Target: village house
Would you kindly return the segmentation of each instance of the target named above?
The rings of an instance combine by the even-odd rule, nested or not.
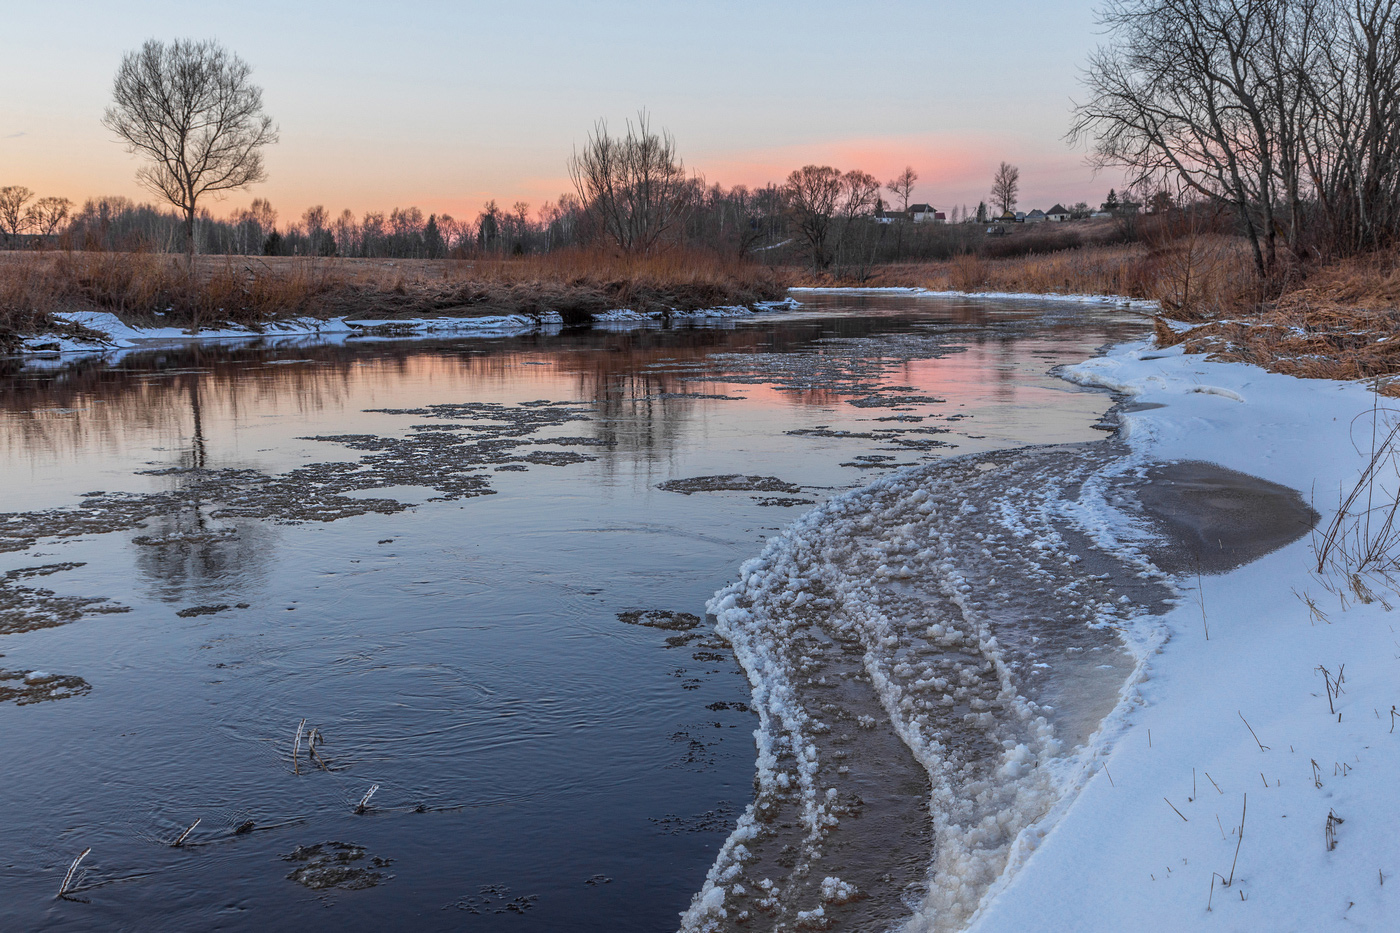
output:
[[[1064,222],[1071,219],[1071,212],[1061,204],[1057,203],[1056,205],[1046,212],[1046,219],[1052,222]]]
[[[1044,222],[1048,219],[1046,213],[1038,209],[1035,209],[1024,215],[1024,223],[1039,223]]]
[[[909,212],[910,219],[915,223],[946,223],[946,214],[925,203],[910,205]]]

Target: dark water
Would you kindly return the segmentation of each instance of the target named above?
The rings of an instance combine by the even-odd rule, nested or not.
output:
[[[753,790],[753,725],[747,682],[702,615],[705,602],[771,534],[822,498],[912,462],[998,448],[1089,439],[1110,399],[1057,380],[1047,370],[1142,331],[1140,320],[1085,308],[846,297],[810,300],[802,311],[702,326],[350,346],[170,347],[43,369],[3,362],[0,367],[0,594],[0,861],[0,929],[291,929],[334,924],[338,928],[653,930],[673,928]],[[292,753],[301,720],[324,736],[316,759]],[[54,898],[73,859],[88,847],[69,900]]]

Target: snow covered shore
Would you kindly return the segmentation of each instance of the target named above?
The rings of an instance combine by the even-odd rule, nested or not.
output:
[[[1080,304],[1107,304],[1131,310],[1154,312],[1160,310],[1160,304],[1154,300],[1111,295],[1062,293],[1006,292],[973,292],[954,290],[933,290],[921,287],[889,286],[872,287],[790,287],[789,292],[798,294],[873,295],[903,296],[925,298],[959,298],[997,300],[1066,302]]]
[[[1315,573],[1314,534],[1302,536],[1244,566],[1200,560],[1203,575],[1182,568],[1183,543],[1167,541],[1132,490],[1162,479],[1162,463],[1214,464],[1302,492],[1327,524],[1370,460],[1374,396],[1361,384],[1302,380],[1139,342],[1066,370],[1065,378],[1125,394],[1119,439],[1102,445],[1003,452],[906,470],[817,508],[769,544],[709,606],[752,680],[759,727],[758,793],[683,920],[684,930],[725,930],[755,920],[788,928],[1025,931],[1391,929],[1400,852],[1395,823],[1400,747],[1392,712],[1400,702],[1400,642],[1389,607],[1400,601],[1380,580]],[[926,770],[932,785],[929,828],[921,835],[895,795],[877,796],[883,778],[904,781],[912,763]],[[921,844],[927,876],[897,896],[870,859],[906,859]],[[1388,465],[1381,479],[1390,500],[1396,491],[1395,469]],[[889,920],[890,904],[905,904],[902,923]]]
[[[190,341],[232,342],[249,340],[342,343],[348,340],[419,338],[453,336],[500,336],[560,329],[564,320],[555,312],[535,316],[519,314],[489,316],[364,319],[306,317],[272,322],[261,328],[227,325],[205,328],[194,334],[179,327],[132,327],[113,313],[86,311],[54,314],[62,323],[80,325],[101,336],[94,339],[40,335],[24,340],[20,349],[22,354],[92,353]],[[670,313],[670,318],[685,320],[744,317],[768,311],[789,310],[799,305],[793,298],[755,303],[754,307],[728,306]],[[659,322],[667,317],[660,312],[639,312],[618,308],[594,316],[594,322],[615,327]]]
[[[1311,535],[1228,574],[1178,579],[1179,603],[1164,619],[1167,641],[1141,661],[1140,681],[1095,740],[1098,770],[1080,793],[1030,831],[970,927],[980,933],[1016,930],[1396,930],[1400,860],[1400,738],[1390,712],[1400,700],[1400,639],[1390,607],[1400,598],[1373,579],[1376,598],[1367,604],[1339,573],[1318,577]],[[1373,396],[1364,384],[1305,380],[1139,344],[1120,347],[1065,373],[1072,380],[1131,394],[1138,403],[1164,406],[1123,414],[1124,434],[1135,459],[1210,461],[1311,494],[1325,527],[1370,460]],[[1380,474],[1391,501],[1396,491],[1394,467]]]

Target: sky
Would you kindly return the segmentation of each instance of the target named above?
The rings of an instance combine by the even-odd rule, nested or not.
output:
[[[336,214],[408,206],[469,219],[491,198],[504,206],[523,199],[535,208],[571,189],[566,160],[601,118],[616,132],[641,108],[673,134],[684,163],[712,184],[762,186],[809,162],[867,171],[886,181],[910,164],[920,175],[913,198],[946,209],[987,199],[993,172],[1003,159],[1021,168],[1021,209],[1101,200],[1120,178],[1094,175],[1080,150],[1064,142],[1081,64],[1099,39],[1092,0],[934,2],[930,0],[671,2],[517,0],[513,2],[206,2],[48,0],[5,9],[7,45],[0,72],[0,182],[75,200],[112,194],[154,201],[134,180],[139,163],[100,123],[121,57],[148,39],[214,38],[248,62],[281,138],[265,152],[268,180],[208,205],[217,216],[267,197],[286,222],[316,203]]]

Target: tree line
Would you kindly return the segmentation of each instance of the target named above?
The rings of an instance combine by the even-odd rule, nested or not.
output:
[[[266,178],[262,150],[278,140],[278,130],[263,108],[262,89],[250,81],[251,67],[214,41],[149,42],[122,58],[103,123],[142,162],[137,180],[169,205],[163,208],[115,197],[91,199],[76,210],[66,198],[39,198],[20,186],[0,188],[0,231],[12,248],[24,237],[72,249],[142,249],[230,254],[425,258],[522,255],[603,242],[622,252],[645,253],[676,245],[697,246],[734,255],[776,259],[802,254],[815,270],[859,275],[874,263],[910,258],[938,258],[968,250],[974,233],[905,228],[918,173],[911,167],[884,183],[866,171],[811,164],[792,171],[782,183],[725,188],[687,170],[669,131],[654,129],[645,110],[615,136],[601,120],[566,163],[574,190],[534,210],[524,201],[505,207],[490,200],[475,218],[462,220],[412,207],[355,215],[346,209],[335,216],[319,204],[283,224],[266,198],[223,218],[213,217],[207,202],[225,192],[244,189]],[[1003,162],[994,181],[993,198],[1004,210],[1015,205],[1020,172]],[[985,201],[973,212],[965,206],[952,212],[952,220],[981,223],[989,219]]]

